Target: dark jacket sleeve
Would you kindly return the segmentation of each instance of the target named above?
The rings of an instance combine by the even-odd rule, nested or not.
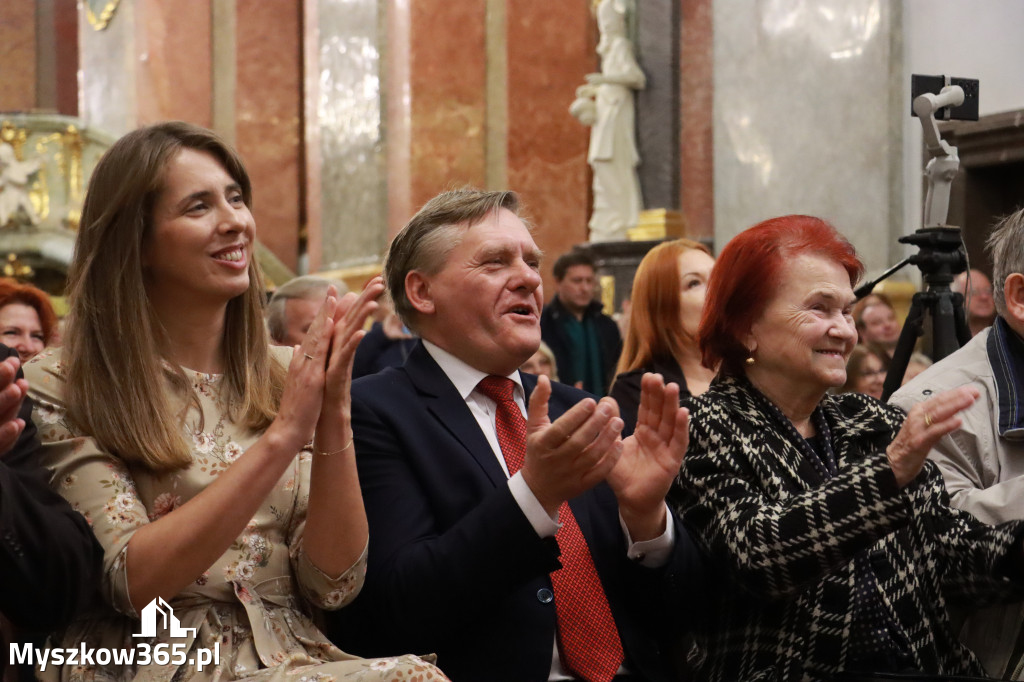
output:
[[[67,502],[49,487],[45,472],[36,460],[39,443],[31,416],[32,406],[27,396],[18,415],[25,420],[25,429],[15,446],[0,458],[0,573],[4,578],[0,591],[0,612],[18,626],[35,630],[49,630],[66,623],[93,595],[99,584],[99,570],[102,552],[84,518],[70,507]]]

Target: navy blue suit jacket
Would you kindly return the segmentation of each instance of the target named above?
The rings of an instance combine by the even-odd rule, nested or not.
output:
[[[329,615],[329,633],[344,650],[368,656],[437,652],[439,666],[456,682],[541,682],[549,676],[556,621],[549,574],[560,567],[557,540],[539,538],[510,493],[504,473],[466,403],[421,343],[417,345],[406,364],[356,381],[353,386],[353,424],[360,480],[370,527],[369,566],[364,589],[352,606]],[[570,502],[592,554],[618,626],[631,671],[649,680],[669,680],[665,650],[695,605],[689,597],[700,593],[704,563],[685,530],[675,520],[677,541],[668,566],[650,570],[628,559],[614,493],[603,483]],[[575,389],[555,383],[549,410],[552,421],[587,394]],[[523,374],[528,400],[537,378]]]

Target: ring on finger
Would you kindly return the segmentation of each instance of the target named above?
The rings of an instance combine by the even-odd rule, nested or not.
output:
[[[924,414],[924,421],[926,425],[926,427],[931,427],[933,423],[931,415],[926,411]]]
[[[308,360],[314,360],[316,359],[315,356],[309,354],[304,352],[304,357]]]

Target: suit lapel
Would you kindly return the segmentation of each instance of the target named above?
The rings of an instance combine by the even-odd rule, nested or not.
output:
[[[504,484],[507,479],[478,423],[463,399],[447,376],[426,350],[422,343],[418,343],[409,356],[404,368],[427,409],[443,428],[449,432],[463,447],[468,455],[478,464],[495,486]]]

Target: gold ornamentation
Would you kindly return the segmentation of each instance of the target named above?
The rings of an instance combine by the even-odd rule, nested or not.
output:
[[[97,31],[101,31],[107,28],[115,13],[120,3],[120,0],[108,0],[98,14],[94,10],[94,4],[99,4],[94,0],[85,0],[84,5],[88,22]]]
[[[10,252],[7,256],[7,261],[3,266],[2,271],[5,277],[12,277],[21,280],[29,280],[35,275],[34,270],[29,266],[22,263],[19,259],[17,254]]]
[[[631,241],[650,241],[683,237],[687,236],[687,232],[685,220],[681,212],[662,208],[650,209],[639,212],[637,226],[627,230],[627,238]]]
[[[599,280],[601,293],[601,299],[603,311],[606,315],[611,316],[615,314],[615,278],[611,275],[602,275]]]

